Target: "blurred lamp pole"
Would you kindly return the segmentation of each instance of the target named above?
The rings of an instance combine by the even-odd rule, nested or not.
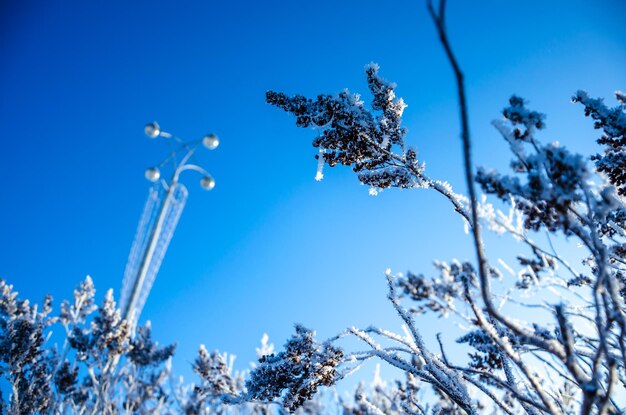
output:
[[[201,139],[185,143],[179,138],[161,130],[158,124],[156,122],[145,125],[145,133],[150,139],[167,139],[171,152],[159,165],[146,169],[145,178],[154,183],[149,192],[135,235],[127,263],[121,291],[120,306],[123,318],[127,319],[133,331],[137,323],[185,204],[188,192],[185,186],[179,182],[181,172],[192,169],[202,174],[200,185],[206,190],[211,190],[215,185],[214,179],[200,166],[192,162],[194,154],[198,148],[204,147],[210,150],[216,149],[220,142],[215,134],[208,134]],[[161,169],[171,165],[173,172],[169,182],[161,177]]]

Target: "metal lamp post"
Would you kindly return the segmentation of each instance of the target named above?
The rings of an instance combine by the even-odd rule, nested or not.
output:
[[[171,153],[159,164],[145,170],[145,178],[154,183],[151,188],[138,225],[127,263],[121,291],[120,306],[122,317],[128,321],[133,330],[138,320],[185,204],[188,193],[186,187],[179,182],[181,172],[188,170],[193,170],[203,174],[199,184],[206,190],[214,189],[215,181],[202,167],[190,162],[196,150],[202,146],[210,150],[217,148],[220,142],[215,134],[208,134],[199,140],[184,142],[179,138],[161,130],[155,121],[146,125],[144,130],[147,136],[153,139],[163,138],[170,144]],[[174,171],[169,182],[161,178],[161,168],[171,164]],[[180,161],[176,159],[182,154]]]

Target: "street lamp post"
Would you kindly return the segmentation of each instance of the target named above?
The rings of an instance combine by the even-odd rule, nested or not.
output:
[[[181,172],[188,170],[193,170],[203,174],[199,184],[206,190],[212,190],[216,182],[202,167],[190,162],[196,150],[201,146],[213,151],[219,144],[219,139],[213,134],[208,134],[201,139],[190,142],[184,142],[179,138],[161,130],[155,121],[144,126],[146,135],[153,139],[161,138],[169,141],[171,153],[159,165],[146,169],[145,178],[154,183],[151,188],[138,225],[127,263],[121,291],[120,307],[123,316],[129,323],[133,330],[136,325],[179,219],[185,204],[188,193],[186,187],[179,182]],[[171,163],[173,172],[169,183],[161,177],[161,169]],[[177,158],[180,154],[184,154],[179,162]]]

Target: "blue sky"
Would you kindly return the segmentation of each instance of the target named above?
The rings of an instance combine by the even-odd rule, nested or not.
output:
[[[177,370],[186,374],[199,344],[237,354],[241,368],[251,359],[264,331],[278,346],[289,336],[296,321],[315,329],[324,338],[348,326],[374,323],[396,330],[400,324],[386,300],[384,269],[432,272],[431,259],[473,258],[470,241],[446,202],[430,192],[388,190],[372,198],[348,169],[326,169],[323,182],[313,181],[316,165],[311,141],[316,132],[297,129],[291,117],[263,103],[266,89],[310,95],[350,89],[368,98],[363,69],[371,60],[380,64],[382,76],[399,84],[397,92],[408,104],[405,114],[409,142],[416,146],[429,174],[463,188],[454,83],[423,2],[334,1],[298,2],[268,0],[264,2],[205,1],[161,2],[7,1],[0,6],[0,137],[2,146],[0,216],[0,276],[16,286],[22,296],[38,302],[48,292],[58,301],[70,297],[74,286],[88,273],[94,278],[100,300],[109,286],[118,293],[134,232],[149,186],[143,177],[143,169],[162,160],[168,147],[143,136],[143,124],[156,119],[165,130],[191,140],[213,130],[222,140],[218,150],[201,154],[202,163],[218,181],[212,193],[203,192],[192,173],[183,179],[191,195],[141,318],[152,320],[155,336],[161,343],[178,342]],[[612,91],[626,88],[625,3],[614,0],[605,2],[559,1],[547,2],[449,1],[448,13],[450,37],[467,77],[471,124],[477,164],[506,167],[506,149],[490,124],[513,92],[529,99],[531,107],[548,113],[545,141],[556,140],[581,153],[595,151],[596,131],[569,98],[578,88],[611,101]],[[424,330],[431,334],[441,322],[424,321]]]

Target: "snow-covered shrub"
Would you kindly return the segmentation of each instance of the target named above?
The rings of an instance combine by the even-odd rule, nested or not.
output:
[[[341,363],[343,356],[343,351],[329,343],[318,344],[314,338],[315,333],[300,325],[296,325],[296,334],[287,341],[282,352],[261,357],[257,366],[252,370],[246,383],[246,398],[251,400],[270,401],[277,398],[281,398],[282,406],[290,412],[301,406],[315,394],[320,386],[329,386],[333,385],[337,377],[336,367]]]
[[[42,346],[44,342],[44,330],[55,321],[49,315],[51,311],[51,297],[46,297],[41,312],[36,306],[31,306],[28,301],[19,300],[12,287],[0,279],[0,375],[7,380],[11,388],[11,394],[8,400],[0,401],[0,412],[5,413],[25,414],[46,411],[53,405],[52,377],[49,368],[49,362]]]
[[[0,376],[10,384],[10,394],[0,399],[0,413],[19,414],[47,413],[54,414],[71,414],[166,413],[171,412],[174,397],[166,386],[169,373],[167,362],[174,352],[174,345],[159,348],[152,340],[150,324],[137,328],[137,333],[133,338],[126,321],[122,320],[110,289],[106,294],[101,306],[96,306],[94,301],[95,289],[91,278],[87,277],[75,290],[73,302],[63,301],[58,317],[52,315],[52,297],[46,297],[42,308],[19,299],[13,287],[0,280]],[[60,348],[52,340],[63,339]]]
[[[586,157],[574,154],[558,143],[542,144],[536,135],[547,126],[545,114],[528,109],[524,99],[513,95],[495,125],[512,152],[511,172],[506,174],[473,165],[463,74],[449,43],[444,21],[445,1],[440,1],[437,11],[431,2],[428,7],[456,79],[468,196],[454,192],[447,182],[428,177],[414,150],[405,144],[406,130],[401,124],[405,102],[395,96],[395,85],[379,77],[377,64],[366,65],[367,84],[373,97],[370,111],[359,96],[345,90],[336,95],[321,95],[314,99],[268,91],[267,102],[295,115],[298,127],[315,127],[322,134],[315,139],[318,181],[323,178],[323,166],[349,165],[373,195],[383,188],[428,188],[440,193],[466,222],[476,251],[476,261],[435,261],[435,275],[386,273],[390,301],[406,329],[402,335],[378,327],[351,328],[321,343],[315,339],[314,332],[298,325],[295,334],[278,353],[265,346],[260,349],[259,361],[244,379],[225,355],[201,347],[192,367],[201,380],[198,385],[172,386],[169,363],[175,346],[159,347],[151,338],[149,323],[133,333],[118,311],[110,290],[99,308],[94,301],[95,289],[89,277],[76,288],[72,302],[62,302],[59,316],[52,315],[52,298],[46,297],[41,308],[17,297],[11,286],[0,280],[0,373],[4,394],[0,398],[0,414],[116,414],[120,413],[263,414],[292,412],[306,414],[341,412],[345,415],[370,414],[476,414],[480,412],[515,414],[626,414],[626,94],[616,92],[618,104],[613,108],[579,90],[571,100],[584,106],[584,112],[604,134],[598,140],[604,153]],[[352,399],[322,400],[318,390],[334,384],[372,358],[401,369],[405,380],[358,387]],[[466,331],[456,341],[468,350],[465,356],[449,355],[441,336],[437,335],[438,349],[428,347],[415,318],[424,313],[461,322]],[[510,235],[520,243],[514,266],[488,258],[481,230],[485,228]],[[539,232],[582,246],[585,253],[580,264],[572,265],[548,242],[548,246],[535,240]],[[346,336],[357,337],[367,349],[354,352],[342,350],[337,343]],[[487,195],[511,207],[508,216],[477,196],[477,185]],[[62,348],[55,348],[50,335],[54,328],[62,328]],[[504,281],[504,293],[491,288],[494,280]]]
[[[200,347],[192,366],[199,379],[198,384],[175,382],[171,372],[171,359],[175,351],[175,345],[160,346],[152,339],[151,322],[138,326],[133,334],[126,321],[121,318],[111,290],[107,292],[101,305],[97,306],[94,299],[96,292],[92,279],[88,277],[74,290],[73,301],[62,301],[58,316],[53,313],[52,298],[47,295],[42,307],[20,299],[12,287],[0,279],[0,414],[172,414],[207,415],[211,414],[254,415],[285,414],[286,409],[269,401],[279,396],[287,398],[284,406],[300,414],[326,414],[321,396],[313,396],[320,386],[333,384],[336,374],[336,367],[343,357],[340,349],[328,343],[318,344],[312,331],[296,325],[296,335],[285,344],[286,350],[275,355],[266,335],[258,352],[262,361],[253,368],[246,383],[244,377],[247,372],[238,372],[233,369],[234,357]],[[267,397],[266,402],[249,402],[262,397]],[[340,408],[340,403],[331,401],[334,408]]]
[[[318,150],[318,180],[324,166],[349,165],[373,195],[381,188],[431,188],[446,197],[467,223],[476,254],[476,262],[436,262],[437,275],[431,278],[410,272],[405,275],[388,273],[389,299],[407,329],[405,336],[374,327],[349,329],[329,341],[334,342],[345,336],[356,336],[370,348],[367,352],[347,353],[338,366],[338,373],[375,357],[399,369],[416,382],[430,384],[434,392],[418,401],[407,399],[395,407],[407,413],[477,413],[484,410],[513,414],[521,411],[530,414],[614,414],[626,412],[626,201],[626,95],[616,92],[618,104],[614,109],[578,90],[572,102],[581,103],[603,133],[598,141],[605,153],[586,157],[572,153],[559,143],[541,144],[536,134],[546,126],[545,115],[527,108],[525,100],[513,95],[502,112],[504,119],[493,123],[512,150],[511,174],[473,167],[463,74],[449,43],[444,21],[445,1],[440,2],[437,11],[432,3],[427,4],[456,79],[467,190],[468,196],[456,194],[446,182],[431,179],[404,140],[407,131],[400,125],[404,101],[395,97],[394,85],[379,77],[377,64],[366,65],[365,73],[372,97],[372,110],[366,109],[359,96],[345,90],[336,95],[319,95],[316,100],[269,91],[266,101],[296,116],[296,126],[316,128],[321,134],[312,143]],[[467,331],[456,341],[468,348],[468,359],[449,358],[439,335],[439,350],[427,348],[414,316],[426,313],[458,319]],[[520,243],[517,272],[503,261],[489,260],[481,231],[485,228],[509,234]],[[534,240],[540,231],[585,248],[580,267],[572,265],[555,251],[549,239],[547,246]],[[345,409],[346,413],[393,413],[393,399],[370,396]],[[488,195],[511,207],[508,216],[485,201]],[[492,291],[492,281],[503,280],[504,292]],[[485,196],[478,202],[477,184]],[[521,315],[525,309],[538,311]],[[513,273],[513,281],[504,276]]]

